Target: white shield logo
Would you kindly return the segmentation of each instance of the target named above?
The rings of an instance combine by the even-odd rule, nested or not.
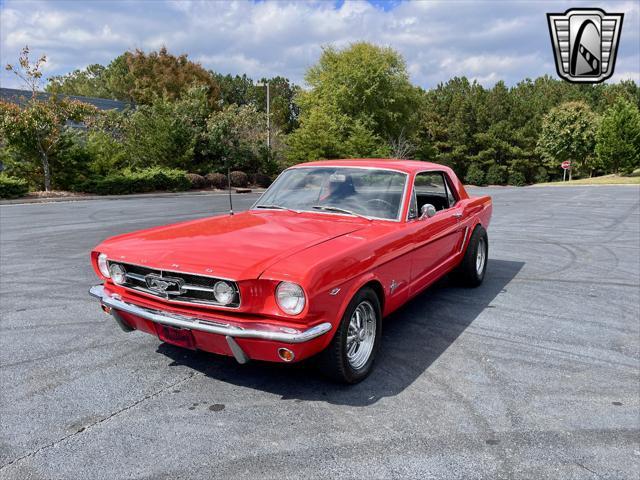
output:
[[[578,8],[567,10],[564,14],[558,13],[547,14],[549,28],[558,75],[569,82],[580,83],[599,83],[609,78],[613,75],[623,17],[623,13],[608,14],[600,9],[585,9]]]

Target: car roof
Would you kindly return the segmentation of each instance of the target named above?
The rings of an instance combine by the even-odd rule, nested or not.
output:
[[[363,158],[353,159],[346,159],[324,160],[303,163],[292,166],[292,168],[315,166],[357,167],[364,167],[392,169],[408,173],[415,173],[421,171],[432,169],[439,170],[449,170],[449,168],[439,164],[428,162],[412,160],[381,158]]]

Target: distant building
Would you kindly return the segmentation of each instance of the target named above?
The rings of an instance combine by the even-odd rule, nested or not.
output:
[[[37,100],[47,100],[55,95],[64,98],[75,100],[95,106],[98,110],[116,110],[121,111],[127,108],[132,108],[136,105],[132,103],[122,101],[99,98],[61,94],[53,94],[45,92],[36,92]],[[0,100],[22,106],[26,104],[32,97],[32,92],[28,90],[24,90],[5,88],[0,88]]]

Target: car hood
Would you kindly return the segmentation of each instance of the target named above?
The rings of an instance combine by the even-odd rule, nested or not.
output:
[[[258,278],[265,269],[282,259],[308,248],[366,227],[362,220],[317,214],[304,215],[286,211],[250,211],[234,215],[228,215],[197,220],[139,231],[110,238],[101,243],[95,250],[106,254],[109,259],[163,270],[185,272],[238,280]]]

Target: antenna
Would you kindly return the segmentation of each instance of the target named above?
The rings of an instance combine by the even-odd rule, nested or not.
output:
[[[229,206],[230,208],[229,213],[232,217],[234,215],[232,201],[231,185],[230,174],[230,167],[228,159],[227,160],[227,174],[228,186]]]

